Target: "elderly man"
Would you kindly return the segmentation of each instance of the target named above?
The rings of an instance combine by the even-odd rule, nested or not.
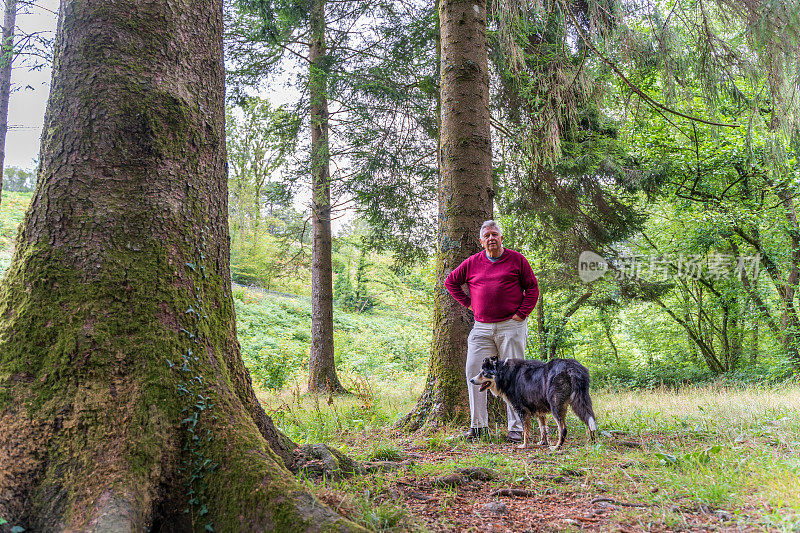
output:
[[[493,219],[483,222],[480,231],[480,240],[483,250],[467,259],[448,275],[445,285],[450,294],[461,304],[474,312],[475,322],[468,338],[466,370],[467,380],[479,373],[484,358],[497,355],[503,360],[524,358],[527,335],[527,318],[534,308],[539,295],[538,282],[528,262],[522,254],[502,246],[502,232],[500,227]],[[468,384],[471,417],[471,427],[465,438],[475,441],[488,432],[487,394]],[[508,425],[508,441],[521,442],[523,426],[519,416],[507,403]],[[469,287],[469,297],[460,287],[465,284]]]

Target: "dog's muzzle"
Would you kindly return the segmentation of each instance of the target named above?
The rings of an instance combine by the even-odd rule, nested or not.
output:
[[[470,378],[469,382],[476,386],[480,386],[479,392],[482,392],[489,388],[493,382],[490,380],[482,380],[480,375],[479,375],[472,378]]]

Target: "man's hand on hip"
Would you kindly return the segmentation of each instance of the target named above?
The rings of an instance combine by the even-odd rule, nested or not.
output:
[[[524,321],[525,319],[521,317],[517,314],[516,313],[512,316],[512,320],[520,322]]]

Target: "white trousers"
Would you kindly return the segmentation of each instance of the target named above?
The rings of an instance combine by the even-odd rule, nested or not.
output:
[[[469,383],[469,379],[477,375],[480,371],[484,358],[496,355],[502,360],[515,359],[524,359],[525,349],[527,338],[527,319],[521,322],[511,320],[495,323],[487,323],[475,322],[468,338],[468,347],[466,365],[466,374],[471,415],[471,428],[484,428],[488,426],[487,395],[489,391],[480,392],[478,386]],[[506,404],[507,410],[509,431],[523,431],[522,421],[516,412],[510,405]]]

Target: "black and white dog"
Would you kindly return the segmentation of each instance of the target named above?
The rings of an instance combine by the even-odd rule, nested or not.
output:
[[[469,382],[480,386],[481,391],[488,389],[496,396],[501,397],[515,409],[524,420],[523,441],[518,447],[525,449],[528,445],[528,435],[530,428],[531,416],[537,416],[541,438],[539,445],[548,446],[546,420],[547,413],[552,413],[558,427],[558,443],[550,449],[557,450],[563,445],[567,431],[565,421],[567,407],[571,406],[573,411],[588,427],[590,440],[594,442],[597,427],[588,390],[590,380],[588,370],[574,359],[554,359],[547,362],[517,359],[502,361],[496,356],[484,359],[480,374],[471,378]]]

